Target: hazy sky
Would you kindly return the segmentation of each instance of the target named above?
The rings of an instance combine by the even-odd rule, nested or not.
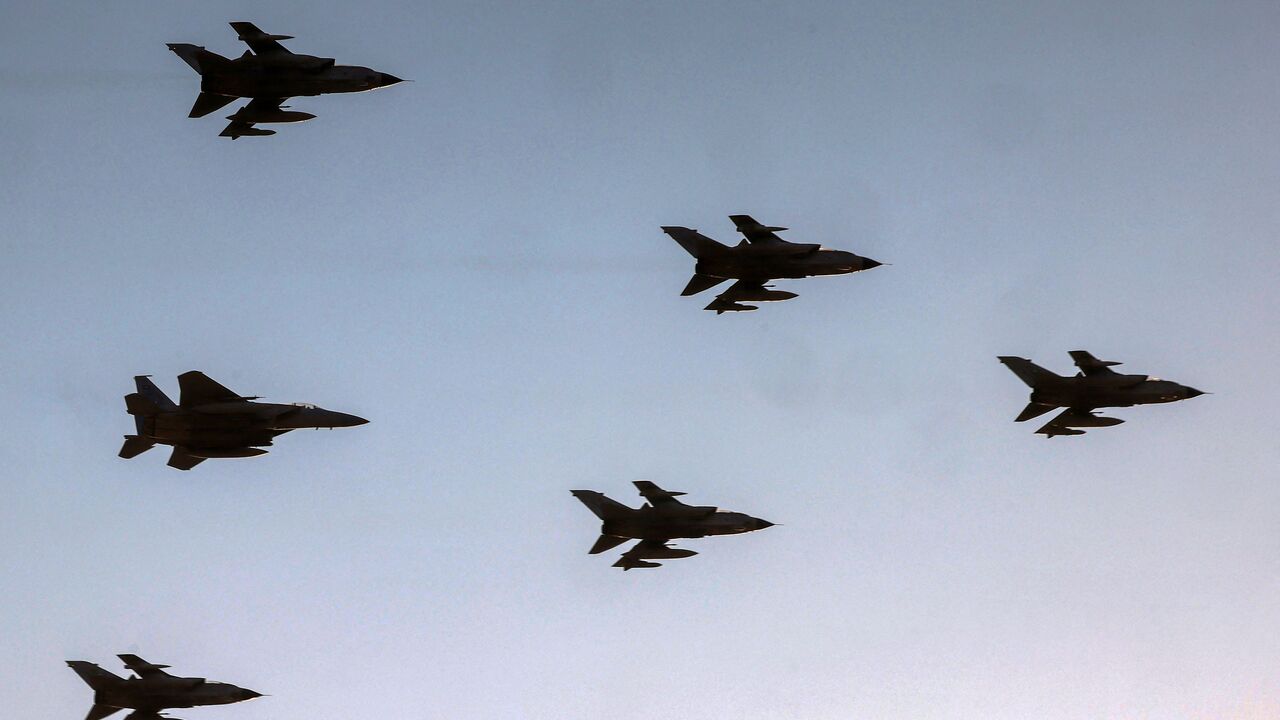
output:
[[[1274,720],[1280,712],[1280,449],[1276,442],[1280,156],[1277,138],[1280,7],[1273,2],[833,3],[659,2],[0,2],[1,330],[6,341],[0,518],[0,702],[9,717],[83,718],[92,694],[62,661],[84,658],[119,672],[118,651],[273,695],[247,704],[176,712],[189,720],[338,718],[644,720],[658,718],[996,720]],[[207,462],[188,474],[166,468],[164,447],[127,462],[114,456],[132,425],[121,400],[143,372],[176,395],[176,374],[197,368],[241,393],[313,403],[372,419],[359,429],[290,433],[261,459]],[[293,100],[319,118],[267,138],[219,139],[226,113],[187,120],[199,79],[164,43],[193,42],[232,57],[241,52],[229,19],[296,36],[288,47],[415,80],[373,93]],[[711,297],[679,298],[694,263],[658,226],[685,225],[731,243],[735,212],[792,228],[789,239],[828,244],[893,264],[858,275],[778,283],[799,299],[720,318],[701,309]],[[994,358],[1021,354],[1065,373],[1075,348],[1214,393],[1180,404],[1112,411],[1127,424],[1048,442],[1014,420],[1028,390]],[[678,543],[702,554],[652,571],[621,572],[588,551],[599,524],[568,492],[593,488],[635,506],[635,478],[783,524],[751,535]]]

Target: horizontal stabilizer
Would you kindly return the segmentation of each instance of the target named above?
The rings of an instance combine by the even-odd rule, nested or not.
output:
[[[682,292],[680,296],[689,296],[697,294],[726,281],[728,278],[721,278],[699,273],[695,273]]]
[[[236,100],[237,98],[233,96],[215,94],[213,93],[201,92],[198,96],[189,113],[189,118],[200,118],[218,110]]]
[[[171,467],[181,470],[189,470],[205,460],[205,458],[193,456],[184,448],[179,446],[174,448],[167,464]]]
[[[86,720],[101,720],[123,709],[122,708],[95,703],[91,708],[85,719]]]
[[[130,459],[139,455],[154,447],[155,443],[145,438],[134,435],[127,435],[118,456],[125,459]]]
[[[589,554],[598,554],[612,549],[628,541],[628,538],[602,534],[589,551]]]
[[[1057,406],[1034,402],[1030,402],[1016,418],[1014,422],[1023,422],[1040,416],[1052,410]]]

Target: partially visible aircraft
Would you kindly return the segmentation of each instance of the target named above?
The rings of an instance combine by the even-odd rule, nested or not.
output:
[[[250,102],[226,118],[231,121],[220,135],[234,139],[244,136],[265,136],[275,134],[274,130],[255,128],[256,124],[302,122],[314,118],[314,114],[287,110],[283,103],[291,97],[366,91],[400,83],[400,78],[364,67],[336,65],[334,59],[292,53],[278,42],[293,36],[267,34],[249,22],[231,22],[231,26],[250,49],[237,59],[232,60],[192,44],[172,43],[166,45],[201,76],[201,91],[189,114],[191,118],[203,117],[240,98],[251,98]]]
[[[633,509],[615,501],[598,492],[589,490],[575,490],[571,493],[602,520],[601,534],[588,554],[601,553],[633,539],[641,540],[622,555],[614,565],[623,569],[660,567],[660,563],[647,561],[657,559],[677,559],[697,555],[694,551],[670,547],[667,542],[679,538],[698,538],[710,535],[738,534],[772,527],[773,523],[741,513],[724,511],[710,506],[690,506],[674,499],[686,493],[663,490],[650,481],[634,481],[634,485],[648,502],[639,509]]]
[[[795,293],[773,289],[768,284],[771,280],[852,273],[877,267],[883,263],[845,251],[828,249],[816,244],[790,243],[775,234],[788,228],[763,225],[747,215],[730,215],[730,219],[745,239],[732,248],[688,228],[679,226],[663,226],[662,230],[678,243],[696,259],[695,273],[681,294],[685,297],[699,293],[730,279],[738,280],[704,308],[718,313],[756,310],[757,306],[744,303],[782,301],[797,297]]]
[[[134,709],[124,720],[179,720],[160,713],[167,709],[236,703],[261,697],[260,693],[226,683],[208,681],[203,678],[176,677],[163,671],[170,666],[149,663],[136,655],[122,654],[118,656],[134,675],[126,680],[88,661],[66,661],[68,665],[94,690],[94,702],[85,720],[100,720],[124,709]]]
[[[328,410],[304,403],[283,404],[253,402],[258,396],[241,396],[196,370],[179,375],[180,400],[176,405],[146,376],[134,376],[137,392],[125,396],[127,412],[135,417],[137,435],[127,435],[119,454],[124,459],[132,458],[159,444],[174,446],[168,465],[181,470],[189,470],[207,458],[231,458],[259,456],[268,453],[259,446],[271,446],[275,437],[295,429],[348,427],[366,424],[368,420],[352,415]]]
[[[1145,375],[1121,374],[1110,369],[1120,362],[1099,360],[1087,351],[1076,350],[1069,352],[1080,372],[1073,377],[1060,376],[1023,358],[1012,356],[999,356],[999,360],[1032,389],[1029,403],[1014,421],[1021,422],[1037,417],[1058,408],[1067,408],[1035,432],[1050,437],[1061,435],[1081,435],[1085,432],[1074,428],[1106,427],[1121,424],[1124,420],[1096,415],[1095,410],[1106,407],[1127,407],[1136,405],[1172,402],[1200,396],[1203,392],[1191,387]]]

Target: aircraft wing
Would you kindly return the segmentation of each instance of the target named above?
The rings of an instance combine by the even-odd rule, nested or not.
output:
[[[750,243],[755,244],[788,243],[774,233],[786,230],[788,228],[782,227],[765,226],[748,215],[730,215],[730,220],[734,222],[736,228]]]
[[[633,482],[642,497],[655,507],[662,505],[685,505],[674,498],[683,495],[687,493],[675,491],[666,491],[659,487],[653,482],[641,480]]]
[[[134,654],[120,654],[118,656],[126,668],[132,671],[142,678],[153,677],[172,677],[163,670],[171,666],[151,663]]]
[[[613,566],[628,570],[635,568],[651,568],[660,567],[662,563],[652,562],[645,558],[674,559],[695,554],[691,551],[670,548],[665,542],[644,540],[636,544],[620,556]]]
[[[251,399],[241,396],[218,383],[199,371],[192,370],[178,376],[180,391],[179,406],[185,408],[212,403]]]
[[[1035,432],[1050,438],[1059,435],[1083,435],[1084,431],[1075,428],[1109,427],[1123,423],[1122,419],[1096,415],[1091,407],[1072,407],[1064,410]]]
[[[1088,352],[1081,350],[1068,351],[1075,364],[1085,376],[1116,374],[1108,368],[1112,366],[1122,364],[1114,361],[1101,361]]]
[[[754,278],[752,279],[740,279],[720,294],[704,309],[713,310],[720,314],[727,312],[752,311],[759,308],[755,305],[745,304],[749,302],[769,302],[787,300],[798,296],[794,293],[770,289],[766,285],[770,278]]]
[[[285,97],[275,97],[271,98],[259,97],[252,100],[226,119],[231,121],[220,134],[221,137],[229,137],[233,140],[243,136],[267,136],[275,134],[274,130],[263,129],[255,127],[255,122],[272,121],[273,116],[278,117],[282,112],[282,104],[289,98]]]
[[[269,35],[258,28],[254,23],[241,21],[229,23],[238,34],[238,39],[246,43],[256,55],[293,54],[277,41],[281,40],[292,39],[292,36],[278,35]]]

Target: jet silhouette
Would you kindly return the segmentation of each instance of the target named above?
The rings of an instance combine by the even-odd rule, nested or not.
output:
[[[666,542],[679,538],[698,538],[710,535],[738,534],[771,527],[773,523],[741,513],[722,511],[714,507],[699,507],[686,505],[674,498],[686,493],[666,491],[648,481],[635,481],[634,485],[649,503],[635,510],[592,490],[575,490],[571,493],[602,520],[601,535],[588,553],[598,554],[633,539],[641,541],[624,553],[614,565],[623,569],[660,567],[660,563],[645,561],[652,559],[677,559],[697,555],[694,551],[669,547]]]
[[[770,289],[768,281],[775,279],[844,274],[875,268],[883,263],[848,252],[824,248],[817,244],[802,244],[785,241],[775,234],[788,228],[764,226],[747,215],[730,215],[730,219],[745,239],[735,246],[727,246],[688,228],[677,226],[663,226],[662,230],[678,243],[696,259],[695,273],[681,294],[685,296],[694,295],[730,279],[738,280],[705,308],[718,313],[756,310],[757,306],[744,303],[782,301],[797,297],[795,293]]]
[[[1196,397],[1205,393],[1191,387],[1145,375],[1119,374],[1109,368],[1122,363],[1099,360],[1086,351],[1076,350],[1069,353],[1080,371],[1075,377],[1066,377],[1055,374],[1023,358],[1011,356],[999,356],[999,360],[1032,389],[1029,403],[1015,420],[1020,423],[1061,407],[1066,409],[1035,432],[1050,438],[1059,435],[1082,435],[1085,431],[1074,429],[1084,427],[1106,427],[1121,424],[1124,420],[1095,415],[1093,410],[1106,407],[1127,407],[1137,405],[1171,402]]]
[[[316,117],[309,113],[285,110],[283,104],[289,97],[367,91],[403,82],[400,78],[365,67],[336,65],[334,59],[292,53],[278,42],[292,36],[266,34],[250,22],[231,22],[231,26],[250,49],[237,59],[232,60],[192,44],[172,43],[166,45],[201,76],[200,93],[189,114],[191,118],[203,117],[240,98],[251,98],[250,102],[226,118],[231,121],[220,135],[232,138],[273,135],[276,131],[255,128],[258,123],[291,123],[305,121]]]
[[[367,420],[353,415],[327,410],[306,403],[280,404],[251,402],[259,398],[240,396],[198,371],[190,371],[179,376],[180,400],[176,405],[146,376],[135,376],[137,391],[125,396],[127,412],[135,417],[137,435],[127,435],[119,454],[123,458],[132,458],[159,444],[174,446],[168,465],[181,470],[189,470],[207,458],[230,458],[259,456],[268,452],[257,446],[270,446],[275,437],[295,429],[348,427],[365,424]]]
[[[101,720],[121,710],[134,709],[124,720],[178,720],[159,713],[167,709],[236,703],[261,697],[260,693],[225,683],[208,681],[203,678],[185,678],[172,676],[163,670],[170,666],[152,664],[133,654],[120,654],[125,667],[137,674],[126,680],[88,661],[67,661],[68,665],[94,690],[94,703],[85,720]]]

